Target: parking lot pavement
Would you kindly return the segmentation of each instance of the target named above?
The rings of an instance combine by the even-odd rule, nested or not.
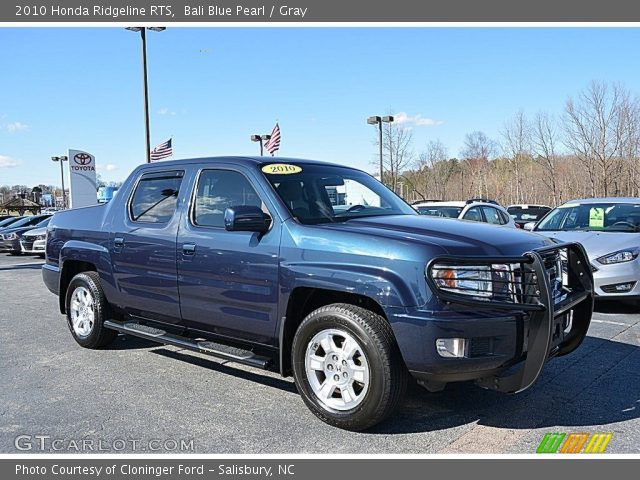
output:
[[[551,361],[538,383],[526,393],[510,396],[487,391],[468,384],[451,385],[436,395],[413,386],[398,414],[368,433],[345,432],[323,424],[306,409],[291,380],[248,367],[238,366],[186,351],[121,336],[108,349],[97,351],[83,349],[75,344],[58,309],[56,297],[48,292],[41,281],[41,260],[35,257],[10,257],[0,253],[0,452],[17,452],[16,436],[20,447],[39,451],[40,444],[66,452],[100,450],[107,451],[179,451],[182,442],[183,452],[212,453],[533,453],[546,432],[613,432],[607,453],[640,453],[640,315],[637,308],[617,303],[599,305],[587,339],[575,353]],[[35,440],[36,435],[49,437]]]

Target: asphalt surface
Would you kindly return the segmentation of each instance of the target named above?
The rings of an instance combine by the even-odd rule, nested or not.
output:
[[[640,309],[620,303],[599,304],[586,341],[576,352],[550,362],[536,385],[525,393],[511,396],[486,391],[469,384],[449,385],[443,392],[432,394],[414,385],[397,414],[368,433],[351,433],[327,426],[314,417],[305,407],[291,380],[248,367],[234,365],[188,351],[121,336],[108,349],[97,351],[82,349],[72,339],[63,316],[58,313],[57,298],[43,286],[40,270],[42,261],[35,257],[12,257],[0,253],[0,452],[85,452],[274,453],[533,453],[546,432],[610,432],[614,434],[606,453],[640,453]]]

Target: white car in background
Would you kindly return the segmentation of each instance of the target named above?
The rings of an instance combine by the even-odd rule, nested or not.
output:
[[[533,227],[534,232],[562,242],[577,242],[583,245],[590,260],[594,279],[594,291],[599,298],[640,299],[640,208],[640,198],[593,198],[570,201],[558,207],[549,213]]]
[[[479,199],[472,199],[465,201],[431,201],[417,202],[412,205],[420,214],[425,215],[457,219],[462,220],[481,222],[515,228],[519,228],[512,217],[508,214],[507,210],[496,202],[491,200]]]
[[[28,231],[23,234],[20,240],[21,250],[23,254],[31,254],[40,256],[43,258],[45,257],[46,235],[47,227],[42,227],[34,229]]]

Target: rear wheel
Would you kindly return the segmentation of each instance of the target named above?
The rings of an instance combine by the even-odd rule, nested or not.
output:
[[[333,304],[316,310],[306,317],[300,325],[293,341],[292,355],[295,383],[306,404],[315,415],[328,424],[342,428],[357,431],[369,428],[385,419],[398,405],[406,389],[408,375],[390,327],[384,318],[368,310],[348,304]]]
[[[96,272],[83,272],[73,277],[67,289],[66,298],[66,311],[68,327],[77,343],[85,348],[96,349],[108,345],[117,336],[117,332],[104,327],[103,322],[109,318],[110,308],[101,286],[99,277]]]

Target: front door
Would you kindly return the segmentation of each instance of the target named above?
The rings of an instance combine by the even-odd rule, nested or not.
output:
[[[177,207],[180,188],[183,180],[184,172],[179,170],[142,174],[126,207],[128,211],[113,216],[116,222],[113,226],[111,239],[112,265],[117,295],[114,304],[122,303],[121,307],[129,314],[167,323],[180,323],[180,317],[176,263],[176,239],[180,215]]]
[[[261,207],[266,214],[270,212],[248,176],[238,170],[218,168],[201,170],[197,180],[189,214],[182,219],[178,235],[178,281],[182,316],[185,326],[201,330],[212,331],[218,334],[263,343],[272,343],[277,319],[280,224],[270,213],[273,220],[270,230],[266,233],[227,231],[224,226],[224,212],[229,206],[252,205]]]

